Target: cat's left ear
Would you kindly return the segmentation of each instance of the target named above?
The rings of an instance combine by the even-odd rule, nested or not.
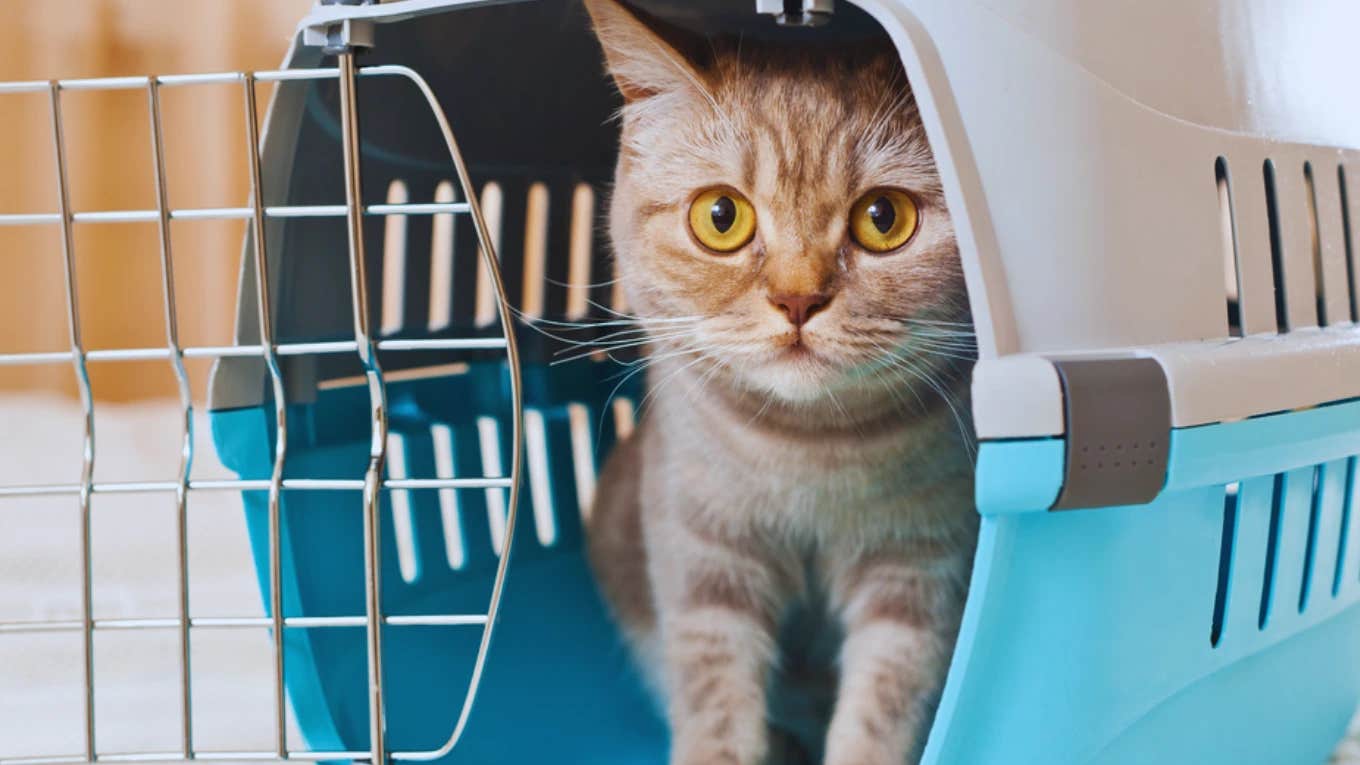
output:
[[[631,102],[662,93],[691,89],[703,92],[708,88],[704,54],[708,50],[701,38],[666,24],[639,10],[630,8],[619,0],[585,0],[585,6],[591,17],[596,35],[604,50],[607,67],[625,100]]]

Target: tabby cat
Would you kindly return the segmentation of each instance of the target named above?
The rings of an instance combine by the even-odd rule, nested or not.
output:
[[[829,765],[902,765],[919,757],[956,637],[976,539],[966,382],[974,352],[961,265],[940,182],[899,57],[887,42],[815,47],[699,38],[613,0],[586,0],[608,67],[623,97],[621,146],[607,222],[623,291],[648,344],[648,391],[640,424],[606,464],[588,526],[590,555],[601,589],[663,704],[672,731],[672,765],[750,765],[817,759]]]

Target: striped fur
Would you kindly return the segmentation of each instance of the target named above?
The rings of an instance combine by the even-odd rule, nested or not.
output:
[[[626,297],[649,334],[648,394],[637,431],[612,456],[603,473],[589,529],[590,553],[601,588],[663,703],[671,726],[674,765],[821,761],[831,765],[901,765],[918,757],[957,632],[975,539],[966,379],[972,355],[963,275],[937,172],[896,52],[876,40],[852,48],[786,47],[692,38],[611,0],[585,1],[623,97],[621,149],[609,214],[610,233]],[[921,205],[921,230],[902,251],[874,256],[854,246],[846,231],[850,207],[861,194],[881,185],[906,189]],[[697,192],[720,184],[739,190],[757,209],[755,240],[731,255],[714,255],[694,243],[685,214]],[[799,330],[770,302],[769,295],[831,293],[831,301]]]

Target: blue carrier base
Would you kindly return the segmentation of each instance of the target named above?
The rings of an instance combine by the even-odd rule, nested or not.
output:
[[[467,730],[446,761],[470,763],[664,763],[668,737],[651,698],[643,689],[596,590],[584,556],[571,459],[554,459],[551,479],[558,537],[550,547],[539,543],[530,491],[525,491],[495,638]],[[382,603],[387,614],[485,614],[497,558],[492,546],[485,489],[457,491],[458,511],[466,558],[461,570],[448,565],[437,490],[409,491],[418,573],[414,582],[403,581],[395,548],[391,491],[382,498]],[[460,712],[481,634],[481,626],[388,626],[382,632],[389,751],[435,750],[445,743]],[[359,492],[285,490],[281,502],[285,616],[362,615],[363,611],[361,502]],[[365,643],[362,627],[287,628],[284,633],[286,680],[290,701],[309,748],[320,751],[362,751],[368,748]],[[390,384],[391,431],[403,434],[409,475],[423,477],[435,475],[431,425],[447,425],[454,433],[456,476],[483,475],[477,422],[465,413],[503,411],[503,366],[493,365],[459,377]],[[289,407],[288,476],[350,479],[364,472],[368,449],[365,390],[321,391],[316,403]],[[223,460],[245,478],[268,478],[272,467],[273,415],[266,407],[213,412],[213,433]],[[244,492],[247,522],[260,585],[268,607],[268,523],[266,491]],[[550,454],[571,456],[565,404],[543,406]],[[595,460],[600,465],[613,438],[599,420],[609,386],[587,398],[591,436],[598,436]],[[509,422],[500,420],[502,465],[509,465]],[[536,383],[530,374],[525,385],[531,393]]]
[[[1360,526],[1351,515],[1360,498],[1354,454],[1360,453],[1360,401],[1173,431],[1167,488],[1148,505],[1050,512],[1064,470],[1061,438],[985,443],[979,458],[977,492],[983,519],[967,614],[925,761],[934,765],[1094,763],[1110,764],[1287,765],[1325,762],[1342,737],[1360,699]]]
[[[1045,439],[985,443],[979,457],[978,496],[983,525],[965,622],[924,762],[934,765],[1121,764],[1276,765],[1323,762],[1344,731],[1360,692],[1360,526],[1350,515],[1359,499],[1354,455],[1360,452],[1360,401],[1174,432],[1167,490],[1149,505],[1046,513],[1062,479],[1063,440]],[[526,405],[544,414],[558,538],[545,547],[536,535],[531,493],[526,490],[499,624],[471,721],[449,761],[471,763],[664,763],[666,730],[640,683],[595,591],[584,557],[566,420],[567,402],[586,403],[594,434],[594,466],[602,465],[612,429],[599,426],[609,386],[549,382],[546,371],[528,372]],[[489,541],[485,490],[462,490],[458,512],[468,560],[456,571],[446,563],[436,491],[410,491],[418,574],[407,584],[398,570],[389,496],[383,504],[383,602],[387,614],[484,613],[496,560]],[[460,708],[481,630],[477,626],[387,627],[383,635],[390,750],[435,749],[447,739]],[[362,614],[361,529],[358,492],[287,491],[283,493],[285,615]],[[364,643],[361,628],[288,628],[285,637],[288,692],[300,725],[313,749],[351,751],[367,748]],[[454,434],[457,476],[483,474],[472,413],[504,410],[503,369],[493,366],[460,376],[391,385],[392,430],[404,436],[410,475],[433,475],[430,425],[446,424]],[[351,478],[361,474],[367,456],[366,393],[357,389],[321,391],[315,403],[290,407],[289,475]],[[225,461],[247,479],[269,476],[272,414],[257,408],[213,413],[214,436]],[[246,492],[247,517],[262,587],[268,578],[266,495]]]

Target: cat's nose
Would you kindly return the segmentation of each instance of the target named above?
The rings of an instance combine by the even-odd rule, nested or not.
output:
[[[805,293],[803,294],[772,294],[767,298],[774,306],[784,312],[790,323],[797,327],[801,327],[815,314],[824,308],[831,301],[832,293]]]

